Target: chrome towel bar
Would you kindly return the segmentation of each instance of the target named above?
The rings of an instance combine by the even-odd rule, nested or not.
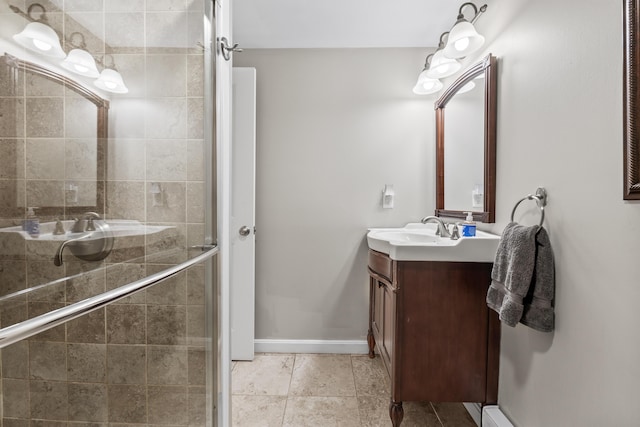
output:
[[[176,275],[190,267],[206,260],[218,253],[218,247],[206,245],[203,249],[203,253],[187,261],[162,271],[98,295],[46,313],[19,323],[0,329],[0,349],[79,317],[108,305],[113,302],[150,287],[166,279]]]
[[[528,200],[535,200],[538,207],[541,213],[541,218],[539,226],[542,226],[544,222],[545,213],[544,209],[546,205],[547,201],[547,193],[544,187],[539,187],[536,191],[535,195],[530,194],[523,198],[518,201],[515,205],[511,213],[511,222],[514,222],[514,216],[517,208],[523,201]]]

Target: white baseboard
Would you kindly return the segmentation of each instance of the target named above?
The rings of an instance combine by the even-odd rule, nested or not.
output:
[[[321,353],[344,354],[368,354],[368,345],[366,340],[285,340],[263,339],[257,339],[254,341],[255,347],[255,352],[264,353]]]
[[[462,403],[478,427],[482,426],[481,425],[482,408],[480,404],[478,403],[471,403],[465,402],[466,403]]]

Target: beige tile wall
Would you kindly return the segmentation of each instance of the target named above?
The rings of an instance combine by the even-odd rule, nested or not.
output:
[[[204,230],[203,93],[202,53],[194,44],[201,40],[202,2],[191,0],[145,2],[140,0],[66,0],[64,14],[58,7],[63,2],[40,2],[47,8],[50,25],[65,34],[81,30],[88,48],[95,56],[109,52],[131,91],[125,95],[114,95],[110,100],[108,139],[99,152],[87,132],[96,128],[96,119],[76,95],[49,81],[19,73],[12,76],[0,70],[0,228],[21,224],[25,206],[50,206],[41,216],[41,221],[70,217],[64,184],[72,180],[81,189],[78,204],[90,204],[91,194],[98,193],[98,211],[108,219],[129,219],[171,227],[167,233],[116,241],[112,254],[102,262],[84,262],[67,255],[63,267],[53,266],[52,258],[58,243],[25,239],[13,233],[0,234],[0,296],[46,284],[42,289],[0,302],[0,326],[6,326],[130,282],[187,259],[186,245],[203,243]],[[41,425],[120,425],[204,425],[205,409],[204,296],[204,270],[200,265],[160,285],[2,350],[2,418],[4,426]],[[8,11],[6,1],[0,0],[0,20],[17,18]],[[106,176],[96,178],[95,164],[104,155]],[[162,187],[160,202],[150,191],[154,182]],[[11,3],[26,8],[32,1]]]

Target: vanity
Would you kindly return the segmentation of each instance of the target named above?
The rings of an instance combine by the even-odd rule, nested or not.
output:
[[[498,315],[486,305],[486,294],[491,282],[491,272],[500,237],[478,230],[475,237],[450,238],[439,236],[436,229],[445,227],[444,221],[459,221],[465,217],[465,212],[471,212],[475,221],[494,222],[495,215],[496,133],[496,58],[489,55],[457,78],[435,103],[436,119],[436,217],[423,218],[423,222],[436,221],[442,224],[411,223],[401,228],[370,229],[367,235],[370,303],[368,332],[369,358],[379,355],[391,381],[389,414],[394,427],[400,426],[403,418],[403,401],[496,403],[498,391],[500,324]]]
[[[485,300],[490,281],[492,263],[433,260],[414,260],[421,257],[421,247],[427,252],[439,243],[419,243],[417,238],[400,239],[396,236],[386,242],[381,239],[399,231],[371,230],[368,237],[370,247],[377,248],[369,250],[368,261],[370,300],[368,341],[370,357],[375,357],[375,349],[379,354],[391,381],[390,416],[394,427],[400,426],[403,416],[402,401],[463,402],[497,403],[500,332],[500,324],[497,314],[487,307]],[[487,259],[493,248],[497,248],[499,237],[479,232],[480,237],[464,239],[459,243],[478,243],[490,249],[480,251]],[[435,236],[435,227],[413,228],[409,224],[405,229],[415,236]],[[454,246],[449,257],[460,252]]]

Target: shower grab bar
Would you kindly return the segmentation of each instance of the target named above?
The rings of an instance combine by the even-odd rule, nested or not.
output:
[[[154,285],[214,256],[220,250],[214,245],[202,245],[203,253],[187,261],[162,271],[106,292],[49,312],[7,327],[0,329],[0,349],[69,321],[106,306],[118,300]]]

